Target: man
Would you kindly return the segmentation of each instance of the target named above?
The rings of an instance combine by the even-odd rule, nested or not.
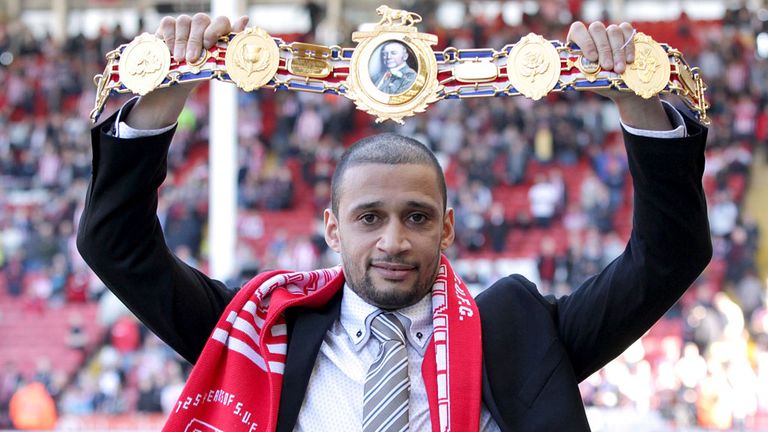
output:
[[[391,41],[384,44],[381,50],[381,61],[386,70],[377,76],[374,82],[379,90],[388,94],[398,94],[408,90],[415,80],[417,75],[415,71],[409,67],[406,62],[408,58],[408,53],[406,47],[403,43],[396,41]]]
[[[608,93],[619,109],[635,188],[634,229],[624,254],[570,295],[560,298],[542,297],[531,282],[518,275],[501,278],[473,301],[441,253],[454,239],[454,210],[447,207],[444,177],[434,156],[421,144],[403,136],[381,135],[365,138],[344,153],[332,180],[332,207],[324,212],[326,243],[341,255],[342,268],[302,274],[274,272],[259,276],[236,293],[179,261],[167,248],[156,216],[157,190],[165,177],[167,152],[175,121],[193,87],[175,86],[144,95],[93,129],[94,169],[78,237],[81,254],[110,289],[157,334],[190,362],[197,363],[166,429],[172,431],[205,424],[227,430],[382,430],[583,431],[589,428],[577,385],[635,341],[674,303],[705,267],[712,254],[702,181],[705,130],[656,98],[644,99],[633,95]],[[246,17],[235,22],[201,15],[163,19],[158,31],[176,57],[194,60],[222,34],[244,30]],[[634,57],[630,25],[576,24],[571,25],[568,38],[605,69],[621,72]],[[214,409],[215,417],[200,417]]]

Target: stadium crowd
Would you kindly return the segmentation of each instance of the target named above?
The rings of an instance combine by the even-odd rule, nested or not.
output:
[[[522,97],[440,102],[402,126],[376,125],[344,98],[266,91],[239,94],[239,263],[244,277],[265,268],[309,269],[336,263],[318,231],[318,219],[306,218],[302,235],[265,228],[269,212],[284,211],[317,215],[327,206],[334,163],[346,145],[370,130],[393,130],[419,139],[435,151],[446,170],[450,203],[456,210],[457,243],[449,254],[466,259],[522,258],[534,261],[536,273],[528,275],[547,294],[566,295],[622,252],[628,232],[632,193],[615,113],[605,101],[593,95],[568,93],[535,103]],[[732,11],[719,23],[698,28],[683,23],[674,30],[688,61],[704,69],[712,117],[705,174],[715,255],[711,266],[649,336],[580,385],[585,403],[590,407],[654,412],[670,424],[722,428],[749,427],[768,415],[768,313],[765,283],[754,264],[760,230],[742,205],[756,148],[768,144],[768,63],[755,56],[756,15],[745,9]],[[102,301],[106,290],[78,255],[73,243],[90,173],[89,114],[95,96],[91,77],[103,69],[103,54],[129,39],[119,30],[104,29],[99,38],[72,37],[63,45],[37,38],[19,22],[0,23],[0,200],[0,298],[16,298],[40,313],[56,314],[61,304]],[[32,381],[42,382],[62,415],[169,412],[190,367],[134,319],[124,315],[108,318],[103,338],[90,349],[78,339],[78,320],[62,323],[71,327],[70,349],[86,350],[86,362],[71,376],[62,376],[41,360],[34,375],[22,374],[12,360],[0,369],[0,427],[10,427],[9,406],[13,394]],[[187,263],[206,268],[207,173],[208,99],[203,85],[182,113],[169,157],[169,178],[162,190],[159,213],[169,247]],[[523,25],[507,28],[502,21],[472,17],[462,29],[446,31],[427,18],[424,29],[439,34],[442,46],[498,48],[531,31],[563,39],[567,20],[544,7],[536,16],[526,16]],[[469,284],[486,287],[499,274],[491,271],[462,274]],[[105,112],[117,110],[126,98],[112,98]]]

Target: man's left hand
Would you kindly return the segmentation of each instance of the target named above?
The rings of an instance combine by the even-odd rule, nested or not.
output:
[[[618,25],[612,24],[607,27],[602,22],[596,21],[587,26],[581,22],[575,22],[571,24],[566,41],[576,43],[588,60],[598,62],[603,70],[612,71],[621,74],[634,60],[634,45],[631,41],[634,31],[633,27],[630,23],[624,22]],[[611,99],[616,103],[622,120],[625,124],[639,129],[654,130],[671,130],[672,126],[659,98],[655,96],[649,99],[644,99],[631,92],[620,92],[616,90],[596,90],[595,92]]]

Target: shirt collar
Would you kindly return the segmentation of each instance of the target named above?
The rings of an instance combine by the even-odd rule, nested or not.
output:
[[[396,313],[405,327],[408,339],[412,346],[423,356],[426,350],[427,344],[432,334],[433,328],[432,297],[429,293],[415,304],[399,310]]]
[[[370,324],[374,317],[381,313],[381,309],[369,304],[359,296],[345,283],[344,287],[340,315],[340,322],[345,331],[352,342],[356,351],[360,350],[367,342],[370,337]],[[433,329],[431,295],[427,295],[414,305],[395,311],[406,330],[407,339],[413,348],[423,356],[432,333]]]
[[[340,323],[355,346],[357,351],[368,341],[369,335],[370,322],[376,315],[378,308],[366,302],[360,297],[345,283],[343,289],[343,293],[340,314]]]

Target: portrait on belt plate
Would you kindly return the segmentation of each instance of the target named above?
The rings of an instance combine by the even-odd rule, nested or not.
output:
[[[416,57],[412,49],[403,42],[396,40],[387,40],[376,47],[373,54],[369,60],[369,72],[371,80],[377,89],[387,94],[393,95],[402,93],[409,89],[416,80],[418,69]]]

